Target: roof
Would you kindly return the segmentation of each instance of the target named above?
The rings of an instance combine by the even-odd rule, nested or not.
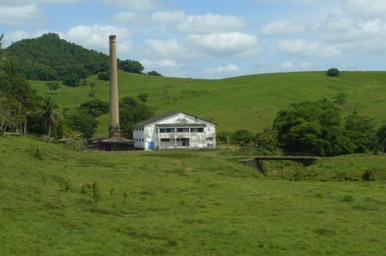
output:
[[[193,123],[189,123],[183,124],[178,123],[174,124],[156,124],[156,127],[164,128],[171,127],[183,128],[184,127],[206,127],[206,124],[200,123],[195,124]]]
[[[142,127],[146,125],[163,119],[180,113],[191,116],[196,117],[196,116],[188,114],[181,112],[168,112],[163,114],[162,114],[143,121],[137,123],[132,126],[137,127]],[[199,118],[202,120],[204,119]],[[209,122],[208,120],[207,122]],[[212,123],[211,121],[210,123]]]
[[[132,126],[144,126],[150,123],[152,123],[163,119],[167,117],[172,116],[181,112],[169,112],[159,115],[156,116],[143,121],[137,123]]]

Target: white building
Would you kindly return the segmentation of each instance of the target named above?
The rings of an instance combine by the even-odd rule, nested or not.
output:
[[[212,123],[191,115],[179,112],[172,112],[163,114],[135,124],[133,126],[133,133],[134,147],[137,149],[151,150],[158,149],[187,149],[216,148],[216,124]]]

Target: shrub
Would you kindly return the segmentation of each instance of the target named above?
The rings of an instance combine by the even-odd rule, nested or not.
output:
[[[100,72],[97,77],[98,77],[98,80],[109,81],[110,77],[109,72]]]
[[[327,74],[326,72],[327,76],[334,77],[339,76],[340,71],[336,68],[330,68],[327,72]]]
[[[375,179],[374,175],[372,171],[373,170],[367,170],[363,173],[362,178],[362,180],[365,181],[374,181]]]

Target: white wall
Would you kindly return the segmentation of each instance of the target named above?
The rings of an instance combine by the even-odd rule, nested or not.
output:
[[[155,149],[183,147],[183,141],[180,139],[188,139],[190,148],[208,148],[206,147],[215,148],[216,144],[215,135],[216,137],[215,129],[216,129],[214,124],[192,116],[180,113],[173,116],[168,117],[162,120],[149,124],[144,127],[143,131],[138,131],[134,130],[133,135],[135,142],[135,148],[140,148],[145,150],[149,150],[149,142],[154,142],[154,147]],[[204,128],[204,132],[187,132],[165,133],[157,133],[156,124],[173,124],[179,125],[177,124],[207,124]],[[161,142],[162,137],[171,139],[167,142]],[[138,139],[140,140],[144,137],[144,141],[137,141]],[[187,141],[185,141],[185,146],[187,146]],[[208,140],[208,138],[212,138],[212,140]]]

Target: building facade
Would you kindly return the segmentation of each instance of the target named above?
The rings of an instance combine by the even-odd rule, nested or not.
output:
[[[172,112],[160,115],[138,123],[133,125],[133,134],[134,146],[136,149],[151,150],[176,149],[191,149],[216,148],[216,124],[185,113],[177,112]]]

